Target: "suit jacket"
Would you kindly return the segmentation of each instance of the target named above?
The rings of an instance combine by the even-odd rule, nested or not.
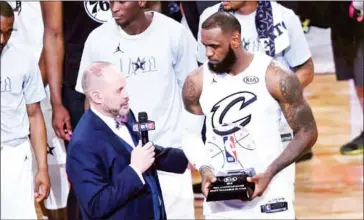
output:
[[[82,117],[74,131],[70,142],[68,146],[67,161],[66,166],[68,177],[81,208],[83,219],[161,219],[166,219],[162,195],[156,170],[177,173],[184,173],[188,165],[188,161],[182,150],[171,148],[163,148],[156,145],[156,159],[152,167],[142,174],[144,179],[154,178],[156,184],[151,184],[147,181],[143,184],[138,175],[129,165],[130,163],[132,147],[114,133],[92,110],[88,110]],[[135,144],[139,142],[139,133],[133,132],[132,126],[135,121],[134,115],[130,112],[128,118],[127,126]],[[160,210],[161,216],[154,217],[153,204],[153,191],[158,192],[161,200]]]

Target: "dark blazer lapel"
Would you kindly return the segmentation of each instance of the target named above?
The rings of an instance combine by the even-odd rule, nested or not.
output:
[[[87,113],[87,114],[91,114],[91,120],[95,127],[95,129],[96,129],[104,133],[107,137],[110,142],[114,148],[116,152],[118,152],[120,154],[126,154],[130,155],[131,152],[133,148],[125,141],[121,138],[116,135],[108,126],[105,122],[89,109]],[[120,145],[121,143],[122,147]]]

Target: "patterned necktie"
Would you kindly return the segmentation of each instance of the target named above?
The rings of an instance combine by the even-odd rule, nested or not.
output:
[[[117,116],[115,119],[116,124],[116,128],[118,129],[123,125],[127,123],[128,119],[126,115],[122,116]]]

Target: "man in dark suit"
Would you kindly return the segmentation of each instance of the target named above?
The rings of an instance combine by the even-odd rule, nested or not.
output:
[[[95,62],[85,71],[82,81],[82,86],[90,102],[90,108],[82,117],[73,133],[68,149],[66,169],[68,176],[81,207],[83,219],[167,219],[165,212],[161,190],[156,170],[162,170],[167,172],[184,173],[189,163],[182,150],[173,148],[163,148],[151,143],[141,146],[138,133],[133,132],[132,126],[135,121],[134,115],[129,110],[128,103],[129,99],[125,87],[125,77],[110,64],[103,62]]]

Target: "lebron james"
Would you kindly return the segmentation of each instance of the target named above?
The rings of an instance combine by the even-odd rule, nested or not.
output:
[[[201,138],[186,134],[184,138],[184,150],[187,157],[200,171],[202,179],[202,191],[206,197],[211,184],[216,181],[215,173],[219,171],[252,168],[256,171],[256,175],[246,179],[250,182],[255,183],[255,190],[250,201],[244,202],[235,200],[211,202],[204,202],[204,214],[206,219],[243,219],[277,219],[296,218],[290,194],[292,185],[288,183],[286,179],[280,171],[295,161],[301,153],[311,148],[317,139],[317,130],[315,120],[310,107],[304,99],[299,81],[296,75],[283,67],[270,57],[262,53],[249,53],[241,46],[241,27],[239,21],[233,16],[225,12],[217,12],[204,21],[202,25],[202,42],[206,49],[205,53],[208,60],[201,67],[190,73],[183,87],[183,99],[185,107],[192,114],[206,116],[206,144],[202,143]],[[295,131],[295,136],[287,148],[283,148],[279,131],[279,119],[282,111],[290,126]],[[277,208],[277,204],[285,204],[283,208]]]

